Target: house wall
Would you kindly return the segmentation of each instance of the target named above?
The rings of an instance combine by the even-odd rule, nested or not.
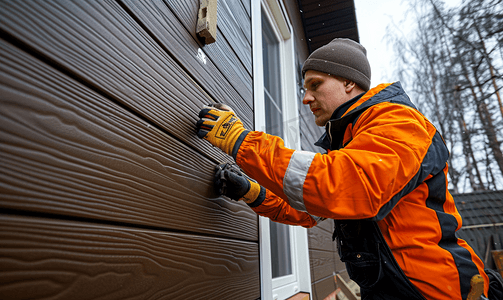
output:
[[[217,42],[206,46],[195,34],[199,1],[172,0],[140,1],[130,0],[104,1],[0,1],[0,244],[0,299],[258,299],[260,291],[257,217],[246,205],[217,198],[212,190],[213,167],[231,159],[195,135],[196,114],[203,105],[213,102],[223,102],[233,106],[248,128],[253,128],[250,0],[219,0]]]

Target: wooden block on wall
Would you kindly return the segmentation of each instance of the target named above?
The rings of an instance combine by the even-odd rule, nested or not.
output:
[[[200,0],[200,6],[198,14],[197,28],[196,31],[199,36],[205,39],[205,44],[210,44],[215,42],[217,37],[217,0]]]

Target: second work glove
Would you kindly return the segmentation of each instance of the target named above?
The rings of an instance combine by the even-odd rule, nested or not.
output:
[[[264,201],[266,192],[265,188],[261,186],[254,180],[245,175],[239,168],[237,165],[227,163],[216,166],[215,177],[214,183],[217,194],[226,196],[237,201],[241,200],[254,207],[259,205]]]
[[[246,131],[242,123],[231,108],[226,105],[219,103],[208,106],[204,106],[202,110],[198,113],[200,119],[196,124],[197,133],[198,137],[206,139],[212,144],[231,156],[236,155],[233,152],[234,146],[242,133]]]

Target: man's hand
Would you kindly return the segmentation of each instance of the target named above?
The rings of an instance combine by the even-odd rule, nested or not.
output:
[[[197,133],[198,137],[206,139],[212,144],[231,156],[233,155],[233,149],[236,142],[245,129],[242,123],[231,108],[223,104],[218,103],[210,106],[204,106],[202,110],[198,113],[200,119],[196,124]]]
[[[225,164],[217,165],[214,179],[215,187],[217,194],[226,196],[237,201],[242,200],[250,205],[252,203],[259,204],[265,199],[265,189],[252,179],[248,177],[241,171],[237,165],[225,163]],[[258,200],[260,202],[253,203]]]

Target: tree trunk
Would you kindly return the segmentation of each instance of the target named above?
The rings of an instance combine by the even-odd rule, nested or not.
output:
[[[479,115],[483,123],[484,130],[489,142],[489,146],[492,151],[497,164],[500,170],[503,176],[503,152],[501,151],[500,142],[498,141],[495,127],[493,123],[492,117],[483,98],[479,100],[476,98],[476,102],[478,105],[479,111]],[[477,76],[475,76],[476,83],[480,93],[483,95],[482,87]]]

